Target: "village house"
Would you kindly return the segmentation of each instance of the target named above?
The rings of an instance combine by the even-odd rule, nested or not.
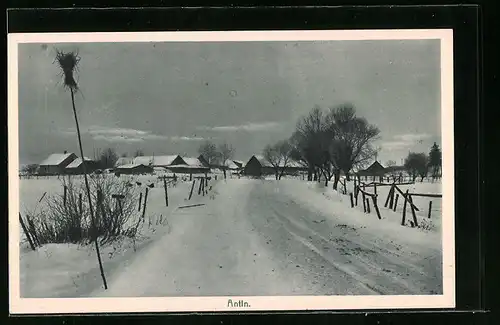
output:
[[[234,160],[230,160],[228,164],[227,164],[228,169],[234,171],[238,171],[242,170],[244,163],[240,161]]]
[[[115,175],[126,174],[148,174],[153,172],[153,168],[152,166],[148,166],[141,164],[126,164],[128,165],[123,165],[115,167],[114,169]]]
[[[133,164],[133,158],[129,157],[119,157],[114,166],[115,167],[126,165]]]
[[[368,180],[370,179],[374,181],[375,181],[377,177],[381,180],[383,180],[383,178],[387,171],[386,170],[376,159],[369,167],[363,170],[358,171],[356,174],[362,179]]]
[[[211,166],[210,165],[208,161],[207,161],[203,155],[199,155],[197,158],[202,164],[203,166],[208,167],[213,167]]]
[[[175,165],[181,165],[186,163],[180,155],[160,155],[158,156],[138,156],[133,159],[132,164],[142,164],[146,166],[159,167],[167,168],[168,166]]]
[[[40,163],[37,172],[38,175],[61,175],[65,173],[65,169],[71,162],[78,157],[73,153],[67,153],[66,151],[63,153],[55,153],[50,155],[50,156]]]
[[[80,157],[78,157],[65,167],[65,172],[66,174],[75,175],[80,175],[84,174],[84,166],[85,164],[85,170],[87,173],[91,173],[98,169],[100,167],[99,166],[98,162],[86,157],[84,159],[84,163]]]
[[[276,173],[276,168],[262,157],[253,155],[244,167],[243,174],[248,176],[259,177],[266,175],[271,175]],[[284,174],[294,174],[298,172],[308,170],[303,165],[295,161],[289,161],[285,166],[279,165],[280,169],[284,167]]]
[[[194,174],[205,173],[205,174],[210,172],[210,167],[206,166],[206,160],[205,163],[194,157],[182,157],[184,164],[174,164],[167,166],[167,169],[175,173],[188,174]]]

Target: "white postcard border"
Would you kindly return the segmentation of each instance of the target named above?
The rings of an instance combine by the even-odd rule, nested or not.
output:
[[[454,201],[454,154],[453,117],[453,31],[449,29],[423,29],[421,30],[328,30],[306,31],[235,31],[213,32],[141,32],[119,33],[44,33],[8,34],[8,140],[9,202],[9,295],[10,314],[58,314],[75,313],[190,312],[298,310],[406,309],[435,308],[455,308],[455,246]],[[416,40],[418,39],[439,39],[441,43],[441,121],[443,164],[442,242],[443,246],[443,295],[363,296],[295,296],[207,297],[128,298],[20,298],[19,239],[19,177],[18,106],[18,43],[122,42],[214,42],[273,41],[383,40]],[[250,307],[228,307],[228,299],[248,301]]]

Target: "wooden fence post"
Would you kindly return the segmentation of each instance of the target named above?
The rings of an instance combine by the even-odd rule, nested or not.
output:
[[[188,200],[190,200],[192,197],[193,190],[195,185],[196,180],[194,180],[193,179],[192,184],[190,191]]]
[[[166,207],[168,207],[169,203],[168,198],[168,186],[166,180],[166,178],[163,179],[164,182],[164,186],[165,200]]]
[[[432,205],[432,201],[429,201],[429,205],[428,216],[429,220],[431,217]]]
[[[357,185],[354,189],[355,200],[355,204],[357,207],[358,203],[359,189],[359,185]]]
[[[198,195],[202,195],[201,194],[203,183],[202,179],[200,179],[200,182],[198,190]]]
[[[345,196],[347,194],[346,183],[346,179],[344,179],[343,185],[344,191]]]
[[[397,208],[398,198],[399,200],[399,194],[396,194],[396,196],[394,204],[393,211],[395,212]]]
[[[411,205],[411,209],[413,218],[414,227],[418,227],[418,225],[415,209],[413,203],[413,201],[410,193],[409,197],[409,201]]]
[[[391,187],[388,194],[387,198],[385,202],[384,207],[387,207],[388,204],[392,193],[394,190],[394,185],[391,185]]]
[[[67,198],[67,186],[65,185],[63,185],[64,192],[63,195],[63,202],[64,206],[66,206]]]
[[[367,213],[370,214],[371,210],[370,212],[370,207],[369,198],[366,198]]]
[[[406,216],[406,209],[407,205],[408,195],[409,190],[407,189],[404,196],[403,195],[404,200],[402,216],[402,220],[401,225],[403,225],[404,227]]]
[[[354,205],[353,194],[351,191],[349,194],[350,196],[351,208],[354,208]]]
[[[378,184],[374,183],[374,194],[377,195],[377,185]]]
[[[138,211],[142,210],[141,209],[142,201],[142,192],[140,192],[140,195],[138,207]]]
[[[389,209],[393,209],[394,203],[395,191],[396,193],[395,187],[391,193],[391,195],[389,205]]]
[[[362,194],[363,208],[365,213],[367,212],[366,201],[364,192],[362,192]]]
[[[79,213],[81,214],[83,213],[82,198],[82,193],[79,193]]]
[[[20,213],[19,214],[19,219],[23,230],[27,238],[31,248],[33,249],[31,250],[35,250],[35,247],[31,238],[25,225]]]
[[[142,218],[144,221],[146,208],[147,202],[148,192],[149,188],[147,186],[146,189],[144,200],[142,215]]]
[[[378,219],[381,219],[381,217],[377,202],[377,196],[372,196],[373,203],[375,210],[377,214]]]

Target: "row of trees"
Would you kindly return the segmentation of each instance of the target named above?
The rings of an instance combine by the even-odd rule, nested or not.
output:
[[[410,152],[405,160],[404,166],[408,173],[412,178],[414,182],[419,175],[421,182],[430,172],[433,180],[437,178],[441,177],[442,169],[442,155],[441,150],[438,145],[434,143],[430,150],[429,154],[423,153]]]
[[[210,166],[217,166],[222,168],[224,174],[224,178],[227,178],[226,172],[228,165],[229,160],[234,158],[235,151],[234,147],[226,142],[221,143],[217,145],[211,141],[208,140],[202,143],[198,149],[198,154],[203,156],[207,161]]]
[[[316,105],[307,115],[300,118],[292,135],[289,139],[268,146],[263,150],[264,157],[271,165],[276,166],[276,178],[280,178],[290,161],[294,160],[300,162],[308,168],[308,180],[318,180],[323,175],[326,186],[330,180],[334,178],[333,186],[336,190],[342,171],[349,180],[349,173],[355,168],[364,166],[378,152],[372,145],[373,141],[377,139],[380,131],[375,125],[369,123],[365,118],[357,116],[354,106],[350,104],[345,104],[325,110]]]

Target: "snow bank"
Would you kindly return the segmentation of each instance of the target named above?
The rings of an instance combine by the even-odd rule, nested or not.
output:
[[[358,203],[357,207],[351,209],[349,196],[339,194],[330,188],[325,188],[323,185],[316,182],[303,182],[292,180],[281,180],[279,183],[279,189],[301,204],[326,215],[330,215],[333,220],[344,222],[359,227],[363,227],[367,231],[376,231],[380,233],[381,237],[389,237],[400,242],[413,244],[440,249],[441,243],[441,233],[436,231],[430,232],[426,232],[416,228],[404,227],[400,225],[401,219],[401,214],[393,212],[388,209],[383,208],[383,202],[379,202],[382,220],[378,219],[372,205],[370,214],[364,213],[362,205]],[[407,216],[411,216],[411,211]]]
[[[102,282],[95,252],[94,245],[58,244],[47,244],[32,251],[22,239],[20,246],[20,283],[21,297],[73,297],[84,296],[96,288],[102,286]],[[135,241],[129,238],[122,238],[115,242],[100,247],[103,264],[107,277],[111,277],[115,273],[120,271],[120,267],[133,261],[136,256],[157,238],[172,230],[172,221],[170,217],[180,206],[186,204],[192,182],[179,182],[174,186],[170,182],[168,188],[169,204],[166,208],[163,181],[152,175],[122,175],[119,180],[133,182],[137,190],[142,192],[144,203],[146,185],[155,185],[148,188],[148,197],[144,222],[139,224],[139,233]],[[48,196],[63,193],[62,180],[56,177],[35,179],[21,179],[20,186],[21,213],[45,208],[44,202]],[[201,200],[208,200],[209,196],[197,195],[198,186],[194,187],[192,200],[188,204],[195,204]],[[142,212],[142,203],[140,212],[138,207],[136,215],[129,221],[130,225],[135,225]],[[72,176],[74,182],[81,182],[84,178]],[[47,192],[41,203],[37,201]],[[213,179],[209,184],[215,186]],[[116,177],[112,175],[107,177]]]

